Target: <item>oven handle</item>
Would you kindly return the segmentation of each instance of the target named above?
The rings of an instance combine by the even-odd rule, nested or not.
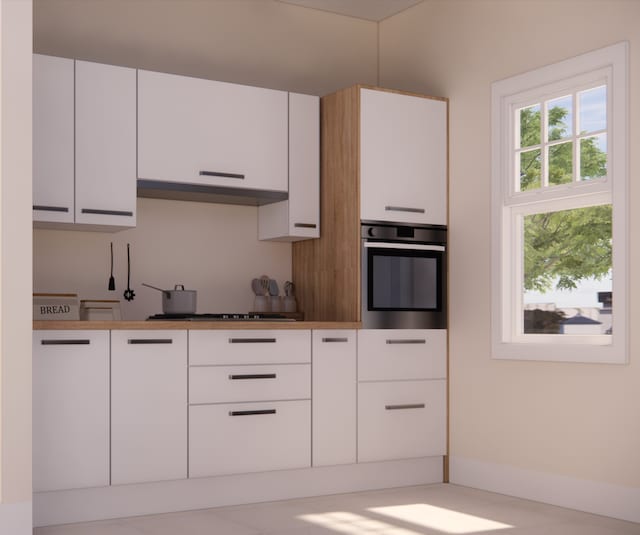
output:
[[[393,249],[416,250],[444,251],[446,250],[445,246],[438,245],[416,244],[408,243],[380,242],[364,241],[364,248],[382,248]]]

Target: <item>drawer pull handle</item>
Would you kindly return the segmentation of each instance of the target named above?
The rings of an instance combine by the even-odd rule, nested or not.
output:
[[[276,343],[276,338],[229,338],[229,343],[235,344],[236,343]]]
[[[218,172],[201,170],[199,173],[200,176],[204,176],[219,177],[227,178],[244,179],[246,175],[242,174]]]
[[[43,339],[41,341],[41,345],[88,345],[91,343],[89,339],[79,339],[63,340],[59,340]]]
[[[230,411],[228,416],[238,416],[259,415],[276,414],[276,409],[265,409],[263,410],[257,410],[235,411]]]
[[[421,404],[411,404],[389,405],[385,405],[385,409],[388,410],[397,410],[418,409],[422,409],[426,408],[424,403],[419,403]]]
[[[170,339],[128,339],[128,344],[138,345],[147,344],[172,344],[174,340]]]
[[[297,228],[308,228],[313,229],[317,228],[317,224],[309,223],[294,223],[294,227]]]
[[[423,208],[402,207],[398,206],[385,206],[385,211],[397,211],[401,212],[420,213],[424,214],[427,211]]]
[[[93,209],[83,208],[80,213],[86,214],[107,215],[120,216],[133,217],[133,211],[127,211],[109,210]]]
[[[54,212],[64,212],[68,213],[69,212],[69,208],[65,207],[51,206],[41,205],[33,205],[33,210],[47,211]]]
[[[348,342],[348,338],[346,337],[324,337],[326,338],[322,338],[322,342],[325,343],[344,343]]]
[[[388,344],[426,344],[426,339],[387,339],[386,342]]]
[[[268,374],[244,374],[238,375],[232,374],[227,377],[231,380],[241,380],[264,379],[276,379],[276,373],[270,373]]]

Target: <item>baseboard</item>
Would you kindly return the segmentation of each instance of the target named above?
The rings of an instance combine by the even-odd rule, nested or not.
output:
[[[523,469],[506,465],[450,456],[450,479],[451,483],[518,497],[633,522],[640,522],[640,488],[622,486]]]
[[[38,493],[33,496],[34,522],[35,527],[60,524],[225,506],[297,498],[443,482],[443,465],[442,456],[416,459],[268,472],[219,477],[190,479],[142,484]]]
[[[0,503],[0,534],[23,535],[31,535],[33,530],[32,527],[33,523],[32,518],[32,502],[22,502],[18,503]]]

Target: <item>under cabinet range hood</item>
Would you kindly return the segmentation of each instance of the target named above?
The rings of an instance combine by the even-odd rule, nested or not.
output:
[[[231,187],[215,185],[190,184],[181,182],[173,182],[144,179],[137,179],[137,196],[142,197],[189,201],[258,206],[279,202],[288,199],[288,192]]]

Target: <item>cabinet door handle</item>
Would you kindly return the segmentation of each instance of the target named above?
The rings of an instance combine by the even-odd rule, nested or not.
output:
[[[237,374],[232,374],[228,376],[229,380],[241,380],[264,379],[276,379],[276,373],[270,373],[268,374],[243,374],[235,375]]]
[[[238,416],[259,415],[276,414],[276,409],[264,409],[262,410],[257,410],[235,411],[229,411],[229,416]]]
[[[404,207],[396,206],[385,206],[385,211],[397,211],[401,212],[420,213],[426,213],[426,210],[423,208]]]
[[[62,339],[58,340],[48,339],[41,340],[41,345],[88,345],[91,343],[89,339],[72,339],[66,340]]]
[[[398,410],[417,409],[421,409],[425,408],[425,404],[424,403],[421,403],[417,404],[407,404],[389,405],[385,405],[385,409],[388,410]]]
[[[172,344],[174,340],[170,339],[128,339],[128,344],[138,345],[147,344]]]
[[[276,343],[276,338],[229,338],[228,342],[232,344],[249,343]]]
[[[294,223],[294,227],[297,228],[309,228],[313,229],[317,228],[317,224],[313,223]]]
[[[33,205],[33,210],[47,211],[54,212],[64,212],[68,213],[70,208],[66,207],[51,206],[41,205]]]
[[[387,339],[385,344],[426,344],[426,339]]]
[[[245,175],[243,174],[230,173],[201,170],[199,173],[200,176],[206,176],[219,177],[228,178],[241,179],[245,179]]]
[[[327,338],[322,338],[322,342],[325,343],[344,343],[348,342],[348,338],[346,337],[325,337]]]
[[[85,214],[106,215],[121,216],[125,216],[129,217],[133,216],[133,212],[131,211],[106,210],[86,208],[81,209],[81,213]]]

